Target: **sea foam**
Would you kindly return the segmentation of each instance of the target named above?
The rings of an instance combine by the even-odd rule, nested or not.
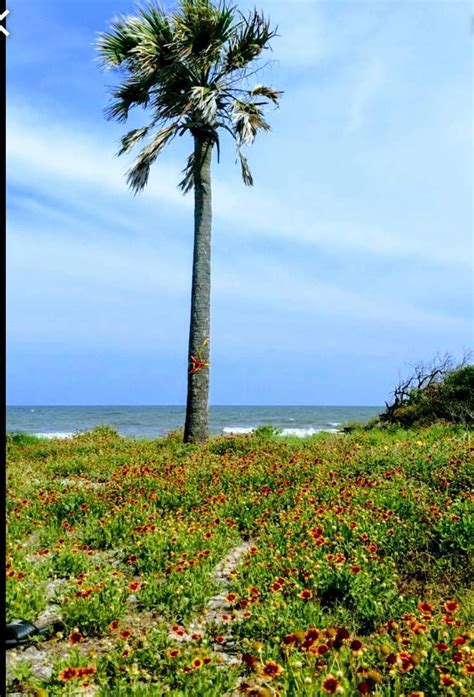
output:
[[[75,434],[71,432],[56,432],[52,433],[37,433],[31,434],[39,438],[50,439],[65,439],[73,437]]]
[[[286,428],[280,429],[277,435],[284,436],[291,436],[303,438],[323,432],[335,433],[339,432],[337,428],[315,428],[311,427],[307,428],[298,428]],[[233,427],[224,427],[223,432],[227,434],[242,435],[252,433],[258,427],[242,427],[237,426]]]
[[[257,427],[224,427],[223,430],[224,433],[231,434],[239,435],[244,434],[249,434],[253,432]]]

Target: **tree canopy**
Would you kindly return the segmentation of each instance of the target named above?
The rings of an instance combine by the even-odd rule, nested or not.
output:
[[[151,166],[169,142],[187,132],[198,133],[217,146],[219,155],[219,129],[229,133],[234,141],[244,183],[252,186],[253,181],[247,160],[242,151],[243,146],[252,144],[259,131],[269,131],[270,127],[264,116],[264,107],[278,104],[280,93],[275,88],[259,84],[248,87],[250,77],[261,68],[263,55],[269,48],[269,40],[277,34],[264,16],[255,9],[247,17],[235,6],[223,2],[215,3],[210,0],[181,0],[174,12],[166,13],[158,5],[150,4],[134,17],[124,17],[114,21],[110,31],[99,35],[98,52],[104,68],[118,69],[123,77],[121,84],[113,90],[113,100],[107,111],[107,117],[125,123],[132,107],[142,107],[151,111],[151,120],[146,126],[129,131],[122,139],[119,155],[125,153],[146,140],[127,175],[127,182],[135,193],[141,191],[147,183]],[[193,152],[187,160],[180,186],[184,193],[193,188]]]

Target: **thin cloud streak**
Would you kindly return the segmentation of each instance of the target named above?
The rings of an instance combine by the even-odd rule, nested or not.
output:
[[[163,254],[152,254],[149,246],[143,242],[131,245],[126,239],[113,247],[98,235],[89,239],[59,238],[43,229],[25,233],[13,227],[8,241],[8,255],[13,272],[10,295],[14,303],[17,295],[13,290],[19,279],[29,277],[41,291],[32,302],[39,313],[47,302],[53,310],[69,303],[73,305],[82,297],[85,305],[96,306],[98,298],[104,310],[120,302],[117,298],[135,298],[126,304],[142,307],[144,299],[148,298],[147,305],[156,302],[154,298],[168,298],[187,306],[190,285],[189,272],[189,248],[174,241]],[[358,316],[362,324],[384,321],[389,317],[391,325],[403,329],[429,329],[442,325],[445,331],[458,332],[468,328],[465,320],[398,303],[393,297],[380,299],[327,283],[294,275],[277,261],[256,255],[249,259],[235,255],[233,259],[217,258],[213,276],[213,295],[222,302],[227,298],[251,308],[257,299],[258,307],[277,313],[300,315],[309,321],[324,317],[347,320]],[[60,297],[57,293],[57,287],[64,287]],[[31,297],[28,301],[29,315],[31,311]],[[171,323],[175,320],[171,315],[167,320]]]
[[[240,230],[241,235],[254,235],[255,230],[270,239],[287,240],[294,244],[318,246],[338,251],[350,249],[385,256],[418,257],[425,262],[430,261],[465,265],[467,256],[455,246],[441,249],[427,246],[424,240],[405,236],[394,237],[383,230],[358,224],[356,220],[348,222],[335,216],[333,220],[322,219],[310,200],[303,196],[299,206],[285,204],[260,185],[255,189],[238,188],[220,179],[215,182],[214,207],[215,215]],[[45,128],[43,120],[36,119],[32,113],[26,121],[12,107],[9,119],[7,146],[7,170],[10,183],[28,184],[35,175],[35,186],[44,194],[69,198],[87,208],[93,200],[97,211],[97,192],[118,199],[122,207],[133,206],[132,198],[124,180],[125,161],[114,158],[113,147],[91,138],[72,127],[66,126]],[[176,187],[181,169],[180,163],[159,162],[150,178],[150,184],[139,200],[141,209],[151,213],[158,200],[178,208],[191,209],[192,197],[183,197]],[[85,197],[83,190],[91,192],[92,196]]]

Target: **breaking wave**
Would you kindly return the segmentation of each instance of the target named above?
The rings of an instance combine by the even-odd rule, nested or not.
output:
[[[39,438],[50,439],[64,439],[73,437],[75,434],[71,432],[57,432],[53,433],[37,433],[31,434]]]
[[[283,436],[293,436],[302,438],[314,435],[323,432],[338,433],[338,428],[315,428],[311,427],[307,428],[296,428],[286,428],[280,429],[278,435]],[[242,427],[236,426],[234,427],[227,427],[223,428],[223,433],[237,435],[248,434],[252,433],[257,427]]]

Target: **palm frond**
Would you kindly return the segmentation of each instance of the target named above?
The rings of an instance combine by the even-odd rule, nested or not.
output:
[[[172,39],[172,31],[170,19],[159,5],[154,5],[150,3],[146,7],[139,10],[140,17],[142,21],[142,25],[148,32],[150,36],[158,38],[168,37],[168,41]]]
[[[134,129],[121,138],[121,147],[117,154],[119,156],[129,151],[148,134],[152,126],[152,125],[138,129]]]
[[[134,74],[130,79],[126,80],[117,88],[112,93],[114,100],[111,104],[105,111],[106,118],[110,120],[116,120],[120,122],[125,122],[128,117],[130,109],[134,106],[138,106],[147,107],[150,97],[150,91],[153,85],[149,80],[144,79],[139,75]]]
[[[176,38],[179,43],[182,57],[191,59],[204,67],[211,62],[217,59],[222,48],[232,35],[234,28],[235,9],[223,3],[216,5],[208,0],[181,0],[179,7],[179,11],[174,14],[174,25]]]
[[[255,96],[261,96],[265,97],[271,101],[275,104],[278,104],[278,101],[283,92],[277,90],[273,88],[261,85],[257,85],[250,91],[250,95]]]
[[[194,168],[195,158],[194,152],[187,158],[187,162],[185,167],[182,171],[183,177],[178,186],[183,193],[185,194],[192,190],[194,186]]]
[[[233,104],[232,111],[232,120],[239,144],[252,144],[259,130],[270,131],[270,126],[264,118],[261,110],[258,105],[250,102],[246,102],[236,99]]]
[[[158,7],[150,5],[145,9],[140,10],[140,20],[136,26],[136,31],[138,42],[131,52],[139,70],[144,74],[155,73],[169,69],[173,66],[175,59],[175,54],[173,29],[169,17]]]
[[[140,152],[131,168],[127,174],[127,183],[136,194],[143,189],[147,183],[151,166],[168,142],[176,135],[178,128],[178,124],[174,124],[161,130]]]
[[[212,123],[216,114],[218,106],[217,99],[218,94],[216,90],[210,87],[204,86],[196,86],[191,88],[191,94],[195,110],[201,117],[201,118],[204,123]]]
[[[243,181],[246,186],[253,186],[253,178],[250,171],[248,164],[247,158],[243,155],[239,147],[237,146],[236,150],[241,166],[241,172]]]
[[[272,31],[268,20],[255,9],[249,16],[247,20],[242,16],[239,29],[233,35],[225,52],[224,64],[224,68],[226,72],[234,71],[243,68],[258,57],[265,49],[269,48],[269,42],[276,34],[276,29]]]
[[[111,31],[99,34],[96,45],[99,55],[99,59],[104,67],[118,67],[129,57],[130,52],[138,45],[139,37],[136,32],[136,18],[124,18],[115,20]]]

